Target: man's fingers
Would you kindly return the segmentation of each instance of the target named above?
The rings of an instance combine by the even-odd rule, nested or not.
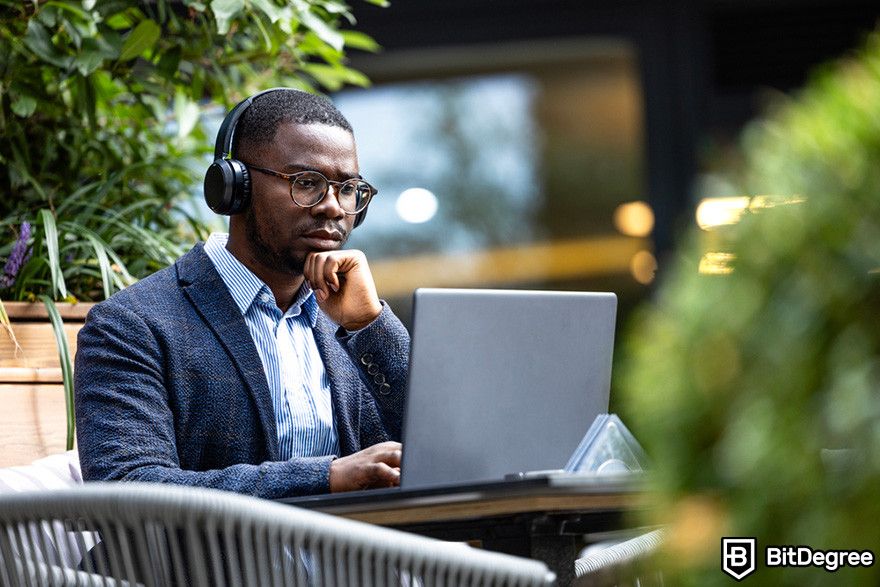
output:
[[[369,485],[372,487],[395,486],[399,485],[400,481],[400,471],[383,463],[375,463],[370,469],[372,478]]]
[[[317,254],[311,254],[306,257],[303,272],[305,278],[313,290],[317,291],[318,286],[315,282],[315,265],[317,258]]]
[[[304,275],[309,282],[313,290],[317,293],[322,290],[325,299],[329,295],[331,291],[338,292],[341,286],[338,273],[344,271],[343,262],[339,257],[339,251],[335,254],[331,253],[313,253],[308,256],[304,265]]]
[[[402,445],[398,442],[386,441],[369,447],[351,455],[338,458],[331,463],[330,472],[330,487],[333,492],[380,487],[390,487],[399,485],[400,479],[400,466]]]
[[[323,294],[323,298],[326,298],[327,288],[324,279],[323,269],[327,259],[325,255],[319,254],[313,254],[310,256],[311,262],[310,270],[307,276],[310,284],[316,295]]]
[[[402,450],[402,443],[395,441],[386,441],[369,446],[366,450],[376,450],[380,451],[389,450]]]
[[[401,443],[393,441],[386,441],[367,448],[364,452],[370,455],[371,460],[377,463],[383,463],[393,467],[399,467],[401,462],[402,454],[402,447]]]
[[[401,463],[402,452],[399,450],[391,450],[386,452],[382,453],[381,461],[386,464],[392,467],[399,467]]]
[[[325,282],[334,292],[339,292],[340,284],[338,273],[340,266],[339,262],[334,258],[330,258],[325,263],[322,270],[323,278]]]

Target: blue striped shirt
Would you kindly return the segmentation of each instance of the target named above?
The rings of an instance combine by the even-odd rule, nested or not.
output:
[[[284,460],[296,457],[339,455],[340,449],[331,400],[329,380],[313,334],[318,308],[314,293],[305,282],[301,287],[293,304],[283,314],[279,309],[273,294],[266,284],[247,268],[226,249],[228,234],[215,233],[210,236],[204,248],[224,282],[244,318],[263,365],[273,403],[280,457]]]

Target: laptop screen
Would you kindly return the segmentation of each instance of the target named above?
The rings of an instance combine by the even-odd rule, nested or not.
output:
[[[563,468],[595,417],[608,409],[611,367],[617,299],[612,293],[503,290],[421,289],[414,293],[413,337],[408,380],[408,393],[404,424],[401,487],[408,489],[499,480],[511,473]]]

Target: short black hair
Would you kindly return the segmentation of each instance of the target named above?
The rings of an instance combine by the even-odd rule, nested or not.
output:
[[[233,139],[232,152],[234,157],[240,158],[243,153],[267,144],[273,141],[280,125],[291,122],[302,124],[323,124],[341,128],[349,132],[353,132],[351,125],[342,114],[327,98],[296,89],[282,89],[261,95],[254,99],[237,122]]]

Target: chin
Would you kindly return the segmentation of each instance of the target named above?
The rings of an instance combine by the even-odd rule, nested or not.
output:
[[[307,254],[296,254],[287,256],[284,263],[284,267],[292,274],[298,276],[303,275],[305,262]]]

